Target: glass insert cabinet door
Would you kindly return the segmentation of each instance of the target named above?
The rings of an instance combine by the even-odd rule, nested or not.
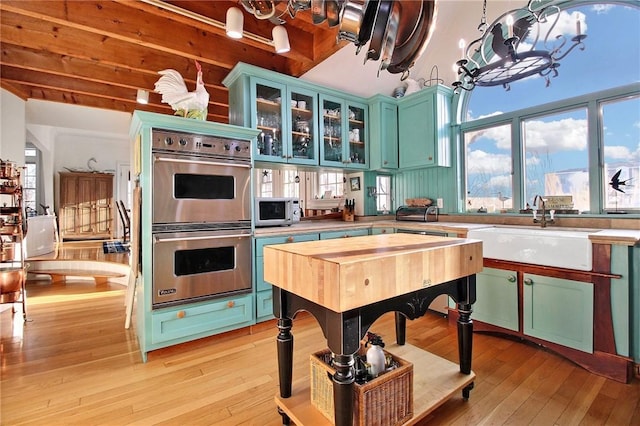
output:
[[[366,153],[367,129],[366,125],[367,111],[366,107],[358,106],[354,104],[347,104],[348,124],[348,135],[347,133],[349,151],[348,152],[348,163],[355,165],[360,165],[364,166],[366,162]]]
[[[367,168],[367,121],[368,111],[367,106],[328,96],[320,95],[321,113],[321,134],[323,142],[321,148],[321,164],[353,168]]]
[[[290,138],[289,151],[287,155],[289,162],[294,162],[300,164],[318,164],[317,125],[317,116],[316,112],[317,106],[317,97],[315,92],[308,92],[301,89],[290,89],[290,97],[289,95],[290,109],[290,130],[289,134]]]
[[[271,83],[262,82],[256,79],[252,85],[254,103],[252,113],[253,126],[261,131],[257,138],[257,149],[255,152],[255,157],[261,157],[270,161],[282,161],[286,160],[286,156],[285,147],[283,143],[283,119],[284,115],[283,98],[286,103],[285,90],[285,86]]]
[[[340,100],[336,100],[321,97],[321,104],[322,110],[321,119],[323,134],[323,143],[321,151],[322,159],[322,163],[339,163],[341,166],[344,161],[343,154],[344,139],[343,134],[343,102]]]

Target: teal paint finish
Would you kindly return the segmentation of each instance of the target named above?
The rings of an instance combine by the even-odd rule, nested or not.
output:
[[[256,322],[262,322],[274,318],[273,311],[272,287],[270,283],[264,281],[264,260],[263,251],[265,246],[269,245],[318,240],[320,238],[317,233],[309,234],[297,234],[294,236],[287,235],[270,237],[254,238],[254,263],[253,286],[256,293]]]
[[[419,168],[431,166],[451,167],[450,111],[451,107],[452,90],[445,86],[438,85],[420,91],[400,99],[398,103],[399,163],[399,169]]]
[[[631,350],[631,356],[636,364],[640,364],[640,246],[637,245],[631,248],[631,264],[629,269],[630,293],[631,303],[630,301],[631,321],[630,328],[631,340],[630,344]]]
[[[515,271],[503,270],[491,268],[484,268],[482,272],[476,275],[476,302],[472,307],[473,311],[471,319],[480,321],[515,331],[519,331],[518,298],[518,292],[517,275]]]
[[[364,172],[363,174],[362,191],[364,191],[364,214],[367,216],[373,216],[378,214],[376,201],[376,197],[369,196],[368,188],[372,187],[376,189],[377,185],[376,179],[378,174],[374,172]]]
[[[631,286],[630,277],[632,249],[629,246],[611,245],[611,272],[623,276],[619,279],[611,279],[611,307],[616,349],[617,354],[630,357],[631,330],[631,324],[632,318],[630,309],[631,307]]]
[[[369,235],[369,229],[367,228],[365,229],[356,229],[340,231],[328,232],[323,232],[319,234],[319,239],[322,240],[332,239],[339,238],[344,238]]]
[[[377,95],[369,99],[369,116],[370,146],[369,167],[371,170],[392,171],[397,170],[398,166],[398,109],[396,100],[387,96],[381,95]]]
[[[450,168],[434,167],[401,172],[394,175],[393,188],[394,199],[397,205],[404,204],[404,200],[408,198],[427,197],[435,201],[438,198],[443,198],[444,208],[440,209],[440,213],[455,213],[456,211],[458,202],[456,193],[457,189],[455,172],[455,168]]]
[[[593,354],[593,325],[594,299],[593,284],[530,274],[524,274],[523,330],[525,334]]]
[[[239,126],[189,119],[168,115],[139,111],[134,111],[129,134],[132,141],[132,158],[134,186],[141,188],[142,194],[140,225],[141,258],[142,266],[137,286],[135,326],[143,362],[146,362],[148,352],[157,349],[253,324],[255,322],[253,305],[254,295],[224,298],[174,307],[152,310],[152,276],[151,272],[152,258],[152,175],[153,158],[151,154],[152,132],[153,128],[190,133],[195,133],[255,141],[258,131]],[[242,314],[238,315],[239,310],[229,313],[229,317],[211,321],[209,312],[216,309],[219,304],[225,305],[230,302],[242,307]],[[195,325],[192,316],[206,318],[204,328]],[[177,318],[179,311],[184,311],[184,318]],[[185,327],[179,332],[181,323]]]

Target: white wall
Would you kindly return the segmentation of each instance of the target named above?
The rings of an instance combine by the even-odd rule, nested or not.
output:
[[[26,136],[25,125],[25,106],[26,102],[4,89],[0,89],[0,158],[4,160],[9,160],[23,166],[25,160],[24,153],[25,140]]]

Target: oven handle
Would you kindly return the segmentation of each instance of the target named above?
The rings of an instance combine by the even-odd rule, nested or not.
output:
[[[178,159],[162,157],[158,156],[154,156],[154,162],[166,162],[183,163],[205,165],[226,166],[244,168],[251,168],[251,164],[246,164],[226,163],[210,161],[201,161],[190,159],[189,160],[185,159]]]
[[[179,241],[189,241],[206,240],[228,238],[235,238],[250,237],[250,234],[233,234],[229,235],[209,236],[190,237],[172,238],[164,238],[156,236],[154,238],[154,243],[172,242]]]

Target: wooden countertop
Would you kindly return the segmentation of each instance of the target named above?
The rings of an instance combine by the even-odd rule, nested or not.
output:
[[[368,236],[273,245],[264,247],[264,277],[269,283],[337,312],[342,312],[420,289],[477,273],[483,269],[482,243],[478,240],[411,234],[381,234]]]
[[[305,221],[286,227],[257,228],[254,233],[256,237],[279,236],[291,235],[314,232],[380,228],[390,228],[449,233],[464,238],[469,230],[496,226],[501,227],[514,227],[514,225],[501,225],[485,223],[453,222],[440,221],[436,222],[418,222],[387,220],[361,220],[353,222],[347,222],[336,220],[320,220],[318,221]],[[633,246],[640,243],[640,229],[597,229],[591,228],[592,232],[588,237],[595,243]],[[577,228],[566,228],[554,226],[547,229],[556,230],[574,230]]]

